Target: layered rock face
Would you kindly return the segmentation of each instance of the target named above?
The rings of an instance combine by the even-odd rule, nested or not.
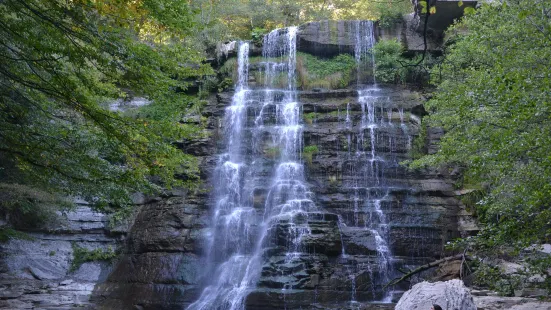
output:
[[[190,195],[181,192],[172,194],[158,201],[144,206],[137,217],[127,241],[126,250],[106,282],[96,285],[94,301],[100,304],[99,309],[182,309],[189,301],[194,299],[197,293],[196,285],[202,268],[201,259],[201,244],[199,237],[206,221],[206,202],[204,198],[200,198],[201,203]]]
[[[461,234],[464,228],[458,223],[463,216],[450,179],[446,177],[446,173],[433,171],[409,172],[398,163],[407,159],[412,136],[417,134],[419,127],[419,116],[412,113],[420,103],[419,96],[407,90],[390,87],[379,87],[376,92],[373,105],[378,127],[371,136],[369,128],[362,128],[362,120],[367,113],[356,90],[305,92],[298,93],[305,118],[304,129],[304,146],[315,146],[318,150],[306,164],[306,176],[314,195],[314,202],[324,212],[307,217],[312,234],[304,241],[311,254],[290,266],[284,264],[284,256],[273,255],[265,265],[256,291],[248,296],[247,305],[252,309],[292,309],[307,308],[315,304],[325,308],[337,303],[344,307],[352,303],[388,299],[399,296],[401,288],[395,288],[395,292],[384,290],[382,284],[393,278],[398,268],[410,268],[432,260],[441,254],[446,241]],[[384,159],[386,163],[370,161],[371,139],[375,139],[374,150],[378,159]],[[266,190],[259,190],[253,199],[263,201]],[[379,187],[375,185],[377,177],[381,178]],[[283,234],[281,240],[287,240]]]
[[[412,140],[419,133],[422,98],[416,93],[403,88],[388,86],[360,85],[338,90],[292,91],[296,102],[286,99],[290,91],[258,90],[262,82],[254,79],[260,75],[248,74],[245,108],[239,105],[229,109],[237,96],[231,92],[220,93],[210,100],[204,111],[212,138],[182,144],[182,148],[200,158],[207,191],[199,193],[174,192],[143,207],[129,235],[125,254],[107,281],[95,287],[95,298],[103,309],[183,309],[199,299],[207,310],[216,308],[208,301],[219,302],[216,298],[200,298],[206,287],[211,291],[234,292],[244,295],[243,306],[248,309],[393,309],[392,303],[408,286],[385,288],[384,284],[396,276],[398,268],[412,268],[440,256],[446,241],[475,228],[458,200],[449,171],[408,171],[399,163],[409,158]],[[259,262],[259,271],[251,285],[241,286],[214,280],[222,270],[233,276],[231,268],[208,268],[213,263],[224,264],[223,258],[232,253],[231,247],[248,243],[219,233],[232,221],[220,222],[214,212],[231,200],[241,199],[228,190],[225,200],[209,187],[226,181],[232,187],[232,176],[244,179],[233,185],[245,188],[238,192],[247,204],[246,211],[252,216],[235,232],[255,240],[263,232],[267,236],[259,249],[244,251],[244,255]],[[225,136],[230,128],[223,115],[244,108],[239,141],[234,150],[254,173],[240,172],[239,162],[222,165],[227,158],[215,154],[230,153]],[[286,166],[280,157],[290,147],[281,135],[300,134],[299,149],[292,153],[292,176],[278,180],[274,175],[277,167]],[[287,206],[301,205],[298,211],[265,223],[270,214],[265,208],[276,206],[270,202],[275,187],[277,195]],[[286,107],[296,108],[289,131],[282,130]],[[282,191],[278,183],[300,184],[300,194]],[[431,130],[426,145],[430,152],[440,134],[437,130]],[[304,47],[305,28],[300,28],[297,35],[297,48]],[[235,270],[248,265],[236,260]],[[288,69],[291,63],[274,67]],[[250,70],[262,69],[263,65],[255,65]],[[242,211],[235,218],[241,220]],[[227,168],[226,175],[219,172]]]
[[[375,216],[373,206],[365,203],[370,193],[364,192],[355,193],[352,184],[370,163],[359,161],[355,156],[361,133],[359,129],[362,117],[362,109],[356,89],[331,91],[298,92],[298,100],[301,104],[304,129],[304,146],[317,146],[310,163],[306,162],[305,174],[319,212],[293,222],[306,221],[312,232],[302,242],[310,254],[294,264],[285,264],[285,247],[288,239],[286,223],[282,222],[274,242],[283,246],[267,254],[257,288],[246,299],[247,309],[290,309],[309,308],[313,305],[328,309],[342,309],[349,306],[351,301],[362,302],[384,299],[381,287],[382,272],[380,252],[377,248],[377,234],[367,228],[366,221]],[[144,206],[130,233],[127,253],[106,282],[97,286],[96,295],[105,309],[182,309],[197,299],[201,291],[204,266],[204,234],[208,232],[210,210],[216,201],[208,194],[173,193],[171,197]],[[398,267],[413,267],[431,260],[440,255],[446,241],[461,234],[467,226],[460,226],[464,219],[469,219],[457,199],[447,171],[409,172],[397,163],[408,158],[409,138],[415,136],[419,128],[419,115],[414,114],[422,100],[416,93],[399,88],[381,86],[376,99],[385,107],[376,114],[385,124],[376,133],[378,156],[392,158],[395,164],[385,174],[388,182],[396,185],[381,202],[380,208],[386,215],[388,227],[387,241],[391,257],[389,263],[394,271]],[[205,177],[211,176],[215,163],[216,143],[220,138],[223,111],[231,102],[232,93],[221,93],[205,107],[213,137],[211,141],[200,141],[186,146],[202,158]],[[258,165],[267,167],[253,198],[258,209],[263,207],[270,184],[269,168],[273,163],[273,155],[267,151],[265,157],[258,159]],[[256,114],[252,110],[247,120],[253,124]],[[367,132],[364,136],[365,143],[370,143]],[[347,106],[350,126],[347,126]],[[380,308],[384,305],[369,305]]]
[[[2,255],[0,259],[0,308],[9,309],[72,309],[76,307],[95,307],[89,300],[95,285],[100,282],[105,281],[112,268],[112,262],[85,262],[73,271],[71,267],[76,247],[90,249],[115,250],[121,243],[126,231],[126,227],[109,227],[107,215],[93,211],[85,202],[79,201],[75,210],[59,216],[56,223],[39,231],[27,232],[25,237],[18,239],[10,239],[6,244],[0,244]]]
[[[213,203],[209,193],[211,187],[209,183],[216,161],[217,144],[220,134],[219,120],[223,115],[227,101],[213,96],[202,112],[207,119],[207,129],[210,134],[210,138],[182,142],[178,145],[188,153],[197,156],[200,162],[201,176],[204,182],[197,191],[175,190],[169,191],[142,206],[128,235],[123,254],[107,280],[96,285],[92,300],[98,304],[97,309],[185,309],[200,293],[200,278],[204,271],[204,238],[210,215],[209,210]]]

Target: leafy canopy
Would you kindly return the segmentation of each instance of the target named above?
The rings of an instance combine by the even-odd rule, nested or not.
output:
[[[197,103],[183,93],[187,88],[189,79],[210,73],[210,67],[201,64],[201,54],[186,42],[192,28],[194,16],[186,0],[71,0],[8,0],[0,2],[0,125],[1,180],[10,183],[25,183],[64,195],[82,196],[99,203],[124,204],[132,191],[150,192],[159,188],[159,184],[170,187],[197,179],[197,164],[195,159],[172,146],[170,142],[198,135],[199,128],[167,118],[129,118],[107,109],[109,101],[141,95],[152,102],[152,106],[162,107],[170,104],[182,116]],[[152,175],[160,182],[153,183]],[[173,176],[180,173],[180,180]]]
[[[196,21],[205,27],[197,30],[197,42],[207,47],[212,46],[221,41],[236,39],[246,39],[251,38],[258,42],[260,36],[272,29],[301,24],[312,21],[329,20],[364,19],[375,20],[380,19],[385,26],[390,26],[402,15],[411,11],[412,7],[409,0],[283,0],[193,0],[190,5],[199,12]]]
[[[485,4],[473,14],[468,15],[448,32],[454,44],[446,51],[444,62],[432,76],[441,77],[433,99],[426,104],[431,113],[425,120],[430,126],[444,127],[446,133],[440,141],[440,149],[436,154],[423,156],[413,163],[413,167],[448,164],[465,167],[464,187],[482,188],[482,193],[474,206],[484,228],[473,243],[480,249],[493,249],[497,247],[513,245],[520,248],[528,244],[551,241],[551,96],[551,23],[551,6],[548,0],[510,0]]]

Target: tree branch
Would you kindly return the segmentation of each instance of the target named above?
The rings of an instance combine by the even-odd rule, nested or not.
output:
[[[443,258],[429,263],[421,266],[413,270],[401,277],[393,280],[386,284],[384,288],[395,285],[406,280],[416,274],[421,272],[438,266],[446,262],[458,260],[473,260],[468,256],[464,254],[466,253],[463,253]]]

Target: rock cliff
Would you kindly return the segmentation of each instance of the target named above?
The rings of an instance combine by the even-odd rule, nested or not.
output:
[[[358,139],[358,132],[345,126],[346,106],[352,123],[358,124],[362,114],[357,91],[353,89],[298,92],[304,119],[304,145],[316,145],[318,150],[306,167],[306,176],[315,197],[315,203],[325,211],[306,219],[313,232],[305,242],[312,255],[292,267],[285,265],[284,259],[275,251],[265,264],[257,289],[249,295],[246,302],[249,309],[306,309],[314,306],[328,309],[348,306],[352,298],[363,302],[381,298],[380,288],[373,285],[374,278],[381,277],[378,273],[376,235],[354,223],[354,217],[366,218],[370,213],[354,212],[354,194],[349,186],[355,175],[354,169],[361,169],[361,164],[345,160]],[[210,193],[172,193],[155,203],[144,206],[129,234],[126,253],[107,281],[97,285],[94,299],[101,301],[102,309],[181,309],[195,300],[201,291],[203,235],[208,232],[209,211],[214,202]],[[434,171],[410,172],[397,165],[391,175],[404,186],[392,191],[382,206],[389,218],[390,247],[394,257],[391,263],[396,267],[412,267],[432,260],[440,255],[447,240],[466,233],[473,228],[460,224],[470,218],[456,198],[452,178],[447,171]],[[381,87],[381,99],[393,106],[385,117],[392,125],[377,137],[383,141],[406,131],[414,137],[419,129],[419,116],[416,112],[423,99],[416,93],[399,87]],[[207,190],[215,163],[214,155],[220,147],[221,121],[225,108],[230,104],[232,92],[225,92],[211,98],[203,113],[208,120],[211,139],[193,142],[182,146],[201,158],[203,173]],[[392,147],[397,162],[408,158],[408,140],[402,140],[394,145],[381,147],[381,153]],[[267,187],[259,187],[252,198],[260,207],[266,198]],[[272,160],[268,154],[259,165],[269,165]],[[281,270],[292,270],[291,276],[280,277]],[[284,242],[286,229],[282,223],[280,239]],[[270,185],[268,174],[261,184]]]

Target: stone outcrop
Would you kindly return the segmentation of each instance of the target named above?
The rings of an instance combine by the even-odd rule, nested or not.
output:
[[[261,272],[256,289],[249,293],[245,301],[247,309],[389,309],[392,305],[367,304],[371,301],[385,298],[383,283],[395,276],[388,271],[403,268],[411,269],[444,255],[443,246],[448,240],[471,233],[470,217],[457,198],[458,194],[453,185],[454,172],[438,170],[409,171],[398,163],[408,158],[412,140],[419,132],[423,97],[402,87],[379,86],[375,112],[382,121],[375,136],[378,141],[374,151],[389,162],[384,168],[386,196],[380,202],[380,209],[387,216],[388,246],[392,259],[381,265],[380,257],[381,235],[367,226],[373,214],[372,206],[353,207],[370,194],[365,185],[361,196],[354,192],[354,183],[362,178],[357,171],[364,171],[371,163],[350,155],[359,150],[359,142],[370,144],[369,132],[360,125],[365,114],[359,101],[357,89],[298,91],[298,100],[301,104],[303,120],[303,146],[316,146],[317,150],[306,163],[305,173],[312,199],[319,210],[291,219],[282,217],[273,227],[273,237],[264,249]],[[219,154],[224,150],[223,139],[225,110],[231,103],[233,92],[222,92],[210,98],[203,111],[210,137],[178,143],[179,147],[199,158],[204,187],[198,192],[174,191],[143,206],[127,238],[124,254],[107,280],[96,286],[93,301],[98,301],[100,309],[182,309],[197,299],[211,275],[204,273],[205,236],[213,232],[210,223],[212,207],[215,203],[210,186]],[[353,53],[352,22],[310,23],[300,28],[297,37],[299,49],[325,56],[335,53]],[[262,212],[270,188],[275,161],[270,132],[259,130],[253,133],[267,137],[252,147],[252,130],[244,130],[242,138],[248,148],[243,154],[264,154],[254,159],[255,187],[250,198],[257,213]],[[247,107],[246,127],[252,128],[260,112],[263,116],[264,125],[273,125],[277,116],[275,105],[260,105],[262,92],[258,92]],[[308,226],[310,231],[302,242],[301,256],[293,258],[292,263],[286,258],[291,223]],[[260,85],[258,70],[262,67],[252,63],[248,86],[254,88]],[[442,132],[436,131],[430,133],[425,147],[431,151]],[[393,288],[391,299],[396,301],[409,286],[408,282]],[[316,33],[321,27],[336,30],[338,34]],[[233,55],[230,45],[224,57]]]
[[[461,280],[449,280],[451,281],[430,283],[428,282],[422,282],[415,285],[404,294],[396,306],[395,310],[423,310],[430,309],[433,304],[441,306],[443,310],[477,310],[477,306],[475,304],[472,296]]]
[[[357,37],[356,30],[358,21],[322,21],[320,22],[311,22],[300,26],[297,34],[298,50],[308,53],[324,57],[330,57],[345,53],[354,55]],[[393,39],[397,40],[403,44],[405,50],[409,52],[422,52],[425,48],[425,43],[422,31],[419,30],[420,19],[412,13],[404,16],[401,22],[399,22],[390,27],[386,28],[379,27],[376,22],[374,31],[377,40],[386,40]],[[440,51],[442,36],[431,36],[429,35],[426,42],[428,51]]]
[[[306,176],[314,195],[315,204],[323,211],[305,218],[313,232],[304,243],[310,253],[291,265],[285,263],[287,225],[285,221],[279,223],[274,246],[265,250],[270,259],[265,261],[257,289],[247,296],[246,302],[248,309],[297,309],[301,308],[334,309],[346,309],[355,305],[351,301],[363,302],[382,298],[380,288],[373,285],[374,280],[383,276],[378,266],[376,238],[370,231],[349,225],[353,218],[353,197],[348,185],[352,174],[343,158],[348,152],[346,140],[349,134],[354,142],[356,134],[343,127],[346,105],[350,106],[349,116],[356,124],[361,116],[357,93],[355,89],[300,91],[298,100],[302,103],[303,115],[315,113],[315,118],[304,120],[304,145],[316,145],[319,150],[306,167]],[[101,303],[101,309],[181,309],[196,300],[203,286],[202,262],[203,246],[202,236],[209,232],[210,209],[214,202],[208,192],[198,193],[170,193],[158,201],[143,206],[127,239],[126,251],[107,281],[96,286],[93,300]],[[397,189],[392,192],[393,198],[382,205],[390,220],[390,245],[394,258],[393,265],[411,268],[425,263],[440,255],[446,241],[465,233],[458,224],[461,205],[456,198],[452,178],[447,171],[431,171],[411,172],[399,167],[392,175],[392,179],[399,179],[409,190]],[[232,92],[226,92],[211,98],[204,111],[211,138],[184,143],[180,146],[199,157],[206,187],[215,165],[223,123],[224,108],[231,104]],[[422,100],[416,93],[397,87],[382,87],[382,99],[391,101],[395,107],[389,119],[397,125],[380,136],[396,134],[401,122],[400,109],[407,129],[415,136],[419,127],[419,115],[414,114]],[[263,207],[271,177],[267,167],[258,177],[262,178],[252,198],[258,208]],[[402,141],[394,151],[400,159],[407,159],[407,141]],[[273,164],[273,159],[268,154],[256,163],[268,167]],[[383,309],[389,305],[366,305],[362,309]],[[395,301],[408,285],[396,289]],[[248,121],[253,122],[257,111],[251,109]],[[250,74],[250,85],[255,85],[254,75]],[[264,113],[276,113],[265,106]],[[279,276],[291,272],[290,276]]]
[[[201,286],[200,282],[204,266],[202,259],[205,230],[210,220],[209,209],[211,205],[208,182],[216,163],[216,150],[220,128],[220,122],[229,98],[223,94],[217,97],[213,96],[203,110],[203,114],[207,119],[207,127],[210,137],[199,138],[189,141],[181,141],[176,144],[188,153],[197,156],[201,172],[201,178],[205,180],[197,191],[177,190],[168,191],[143,206],[138,214],[126,240],[124,252],[115,268],[106,281],[97,285],[94,292],[93,301],[99,304],[98,309],[183,309],[198,297]]]
[[[297,50],[303,52],[322,57],[333,57],[339,54],[355,54],[355,48],[358,37],[356,30],[360,21],[323,21],[306,23],[300,26],[297,33]],[[388,28],[380,28],[376,22],[374,29],[376,40],[383,40],[395,39],[402,43],[406,52],[413,53],[417,53],[422,52],[425,48],[425,42],[422,33],[419,29],[421,21],[418,16],[412,13],[404,16],[401,22],[399,22]],[[218,45],[216,53],[219,61],[222,62],[231,57],[236,57],[238,45],[236,41],[232,41],[227,43]],[[432,35],[427,36],[427,51],[432,52],[437,52],[441,51],[442,34]],[[251,54],[256,56],[261,55],[261,47],[251,44]]]
[[[106,282],[101,283],[96,286],[94,299],[100,303],[99,309],[144,309],[180,309],[196,296],[197,292],[198,276],[201,271],[201,230],[206,224],[206,209],[203,204],[199,205],[188,193],[171,193],[171,195],[158,201],[144,206],[138,215],[126,243],[126,250]]]
[[[125,227],[109,228],[108,219],[105,215],[94,211],[85,203],[80,201],[76,209],[65,214],[59,214],[56,224],[37,231],[26,232],[27,237],[23,239],[10,239],[6,244],[0,244],[2,255],[0,259],[0,308],[11,309],[70,309],[91,306],[90,297],[95,285],[100,282],[105,281],[112,268],[112,262],[86,262],[74,271],[70,270],[75,246],[90,249],[116,249],[121,243],[125,234]]]
[[[534,298],[512,297],[490,296],[474,296],[474,301],[478,310],[500,310],[504,309],[513,310],[547,310],[551,309],[551,302],[544,302]]]

